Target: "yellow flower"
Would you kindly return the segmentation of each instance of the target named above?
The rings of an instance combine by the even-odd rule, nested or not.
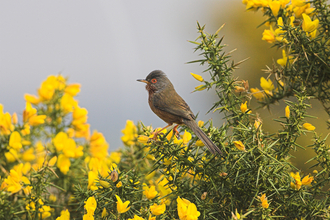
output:
[[[11,122],[11,117],[9,113],[8,112],[4,113],[3,112],[3,106],[4,105],[0,104],[0,134],[8,135],[14,130],[14,126]]]
[[[47,116],[45,115],[33,115],[29,118],[28,123],[32,126],[37,126],[41,124],[44,124],[45,122],[45,120]]]
[[[23,130],[22,128],[21,132],[23,136],[30,134],[30,125],[26,124],[25,124]]]
[[[260,85],[263,89],[267,91],[271,91],[274,90],[274,86],[271,80],[269,79],[267,80],[263,77],[261,77],[260,80]]]
[[[119,164],[121,159],[121,155],[123,155],[119,152],[111,152],[109,158],[111,161],[117,164]]]
[[[69,169],[71,165],[71,163],[69,158],[62,154],[60,154],[57,161],[57,166],[64,175],[66,175],[69,170]]]
[[[206,85],[202,85],[204,84],[200,85],[196,87],[195,88],[196,91],[201,91],[206,89]]]
[[[240,109],[242,113],[248,112],[246,113],[250,114],[248,113],[251,113],[251,110],[250,110],[247,112],[248,108],[247,107],[247,101],[244,102],[246,103],[241,103]]]
[[[127,201],[123,203],[120,197],[116,195],[115,194],[117,201],[117,209],[118,213],[123,213],[127,212],[130,208],[131,207],[126,207],[129,205],[130,201]]]
[[[17,124],[18,122],[18,120],[17,113],[14,112],[12,116],[12,122],[13,124]]]
[[[52,157],[49,161],[48,165],[50,166],[54,166],[56,164],[57,160],[57,156],[53,156],[55,157]]]
[[[29,148],[23,152],[25,153],[22,154],[22,160],[23,160],[27,162],[33,161],[36,157],[34,153],[34,148],[32,147],[30,148]]]
[[[10,162],[15,162],[17,160],[18,156],[17,150],[16,150],[12,148],[8,150],[10,151],[9,152],[5,152],[5,155],[7,162],[12,163]]]
[[[61,215],[55,219],[58,220],[70,220],[70,212],[66,209],[67,210],[62,210],[61,213]]]
[[[158,193],[155,189],[155,186],[151,186],[149,189],[149,187],[145,185],[143,188],[144,189],[143,194],[150,200],[156,197]]]
[[[171,188],[168,185],[168,181],[163,175],[161,176],[156,180],[157,186],[158,192],[159,190],[160,197],[164,197],[172,192]],[[170,202],[169,200],[166,202]]]
[[[283,26],[284,26],[282,17],[279,17],[277,21],[277,24],[278,28],[274,31],[275,33],[275,37],[277,41],[287,43],[289,42],[284,38],[284,35],[286,31],[284,29],[283,31]]]
[[[284,67],[285,66],[286,66],[288,60],[291,64],[293,61],[293,56],[291,56],[287,57],[285,50],[282,50],[282,54],[283,58],[278,59],[277,62],[278,64]]]
[[[244,144],[240,141],[235,141],[233,142],[237,149],[239,149],[241,151],[246,151]]]
[[[277,17],[279,11],[281,6],[281,3],[278,1],[272,1],[268,3],[271,10],[274,16]]]
[[[271,25],[269,30],[264,30],[262,38],[262,40],[268,41],[266,42],[270,43],[274,43],[276,40],[275,35],[276,37],[276,35]]]
[[[166,209],[166,205],[164,203],[160,205],[157,205],[156,203],[154,204],[151,206],[150,205],[150,210],[152,214],[157,216],[160,215],[164,213]]]
[[[94,216],[92,214],[88,213],[83,215],[83,220],[94,220]]]
[[[300,189],[302,184],[301,179],[299,173],[300,172],[293,173],[292,171],[290,174],[293,178],[295,182],[291,182],[290,184],[291,188],[296,189],[294,190],[298,190]]]
[[[133,219],[131,218],[127,219],[130,220],[145,220],[145,219],[136,215],[135,214]]]
[[[303,22],[302,27],[305,32],[312,32],[316,30],[319,24],[319,20],[317,19],[316,19],[313,21],[311,21],[311,18],[307,15],[304,13],[302,14],[303,18]]]
[[[190,141],[192,137],[191,133],[190,133],[185,130],[185,131],[182,137],[183,141],[183,144],[187,145],[189,141]]]
[[[311,184],[314,179],[315,178],[311,176],[310,178],[308,174],[307,176],[306,176],[303,178],[301,183],[303,184],[301,185],[307,185],[307,186],[311,185]]]
[[[137,137],[137,129],[133,122],[134,121],[128,120],[127,119],[125,129],[122,130],[122,133],[125,135],[121,137],[121,139],[125,145],[129,146],[133,144],[134,144],[134,141]]]
[[[50,217],[51,215],[52,208],[49,207],[51,206],[47,206],[43,205],[38,211],[42,213],[42,216],[41,214],[42,219],[44,219]]]
[[[293,0],[292,3],[291,7],[289,6],[290,10],[292,7],[292,11],[293,11],[296,18],[301,18],[303,13],[309,14],[313,12],[315,10],[314,8],[310,8],[310,3],[307,4],[306,1],[298,0],[297,1]]]
[[[106,158],[108,155],[108,148],[109,146],[104,137],[102,133],[95,131],[94,131],[90,139],[90,147],[89,152],[93,158],[94,157],[100,159],[100,160]]]
[[[55,76],[49,76],[46,80],[42,82],[40,88],[38,89],[38,93],[40,97],[41,101],[45,101],[49,100],[53,97],[55,90],[55,84],[56,80]]]
[[[33,104],[36,105],[41,102],[40,101],[40,100],[37,96],[28,94],[24,94],[24,99],[27,100],[25,101]]]
[[[8,192],[15,193],[19,192],[23,187],[23,184],[30,184],[30,182],[28,178],[24,176],[23,175],[22,168],[23,170],[23,164],[21,163],[17,165],[13,167],[14,168],[10,170],[10,172],[9,176],[5,179],[4,180],[6,187],[5,187]],[[26,186],[23,190],[26,195],[30,194],[31,192],[32,187],[30,186]]]
[[[240,214],[237,212],[237,208],[235,211],[235,215],[232,211],[232,214],[233,218],[238,220],[241,219],[241,218]]]
[[[66,93],[72,96],[76,96],[80,91],[80,89],[81,85],[77,83],[73,84],[71,84],[66,87],[64,91]]]
[[[96,183],[98,179],[98,173],[94,171],[89,171],[88,174],[88,189],[92,190],[96,190],[99,188],[96,185]]]
[[[279,1],[281,4],[282,8],[285,8],[286,6],[290,1],[291,0],[279,0]]]
[[[253,96],[259,101],[262,101],[264,98],[264,93],[257,88],[251,88],[250,91],[251,91]]]
[[[78,106],[76,107],[74,107],[74,109],[72,113],[72,117],[73,119],[71,123],[73,126],[75,130],[75,137],[79,138],[83,137],[87,140],[88,140],[90,135],[89,128],[90,127],[88,123],[87,125],[87,116],[88,112],[85,108],[81,108]]]
[[[303,126],[304,128],[310,131],[316,130],[315,129],[315,128],[312,124],[308,123],[304,123]]]
[[[267,199],[266,194],[261,194],[263,195],[259,198],[262,203],[263,204],[261,204],[264,209],[265,207],[265,209],[269,207],[269,205]]]
[[[151,215],[149,215],[148,220],[156,220],[156,217]]]
[[[203,77],[197,74],[191,73],[190,73],[195,79],[201,82],[203,82],[204,81]]]
[[[110,183],[104,180],[99,180],[100,185],[105,188],[108,188],[112,185]],[[92,172],[91,170],[90,172]]]
[[[108,214],[106,209],[104,206],[101,216],[102,218],[106,217]]]
[[[50,194],[49,197],[49,201],[54,202],[56,202],[57,198],[54,194]],[[61,213],[62,213],[62,212],[61,211]]]
[[[116,185],[117,188],[120,188],[122,186],[122,182],[120,180]]]
[[[200,147],[204,146],[204,144],[201,140],[197,140],[195,144],[196,146]]]
[[[29,118],[37,113],[37,110],[34,108],[32,106],[30,102],[26,102],[26,106],[23,112],[23,122],[27,122]]]
[[[143,135],[139,135],[138,138],[138,142],[144,144],[148,143],[148,142],[150,138],[147,136]]]
[[[290,117],[290,110],[289,106],[286,106],[285,111],[285,116],[288,120]]]
[[[256,121],[255,119],[254,125],[255,129],[258,129],[260,127],[261,129],[261,124],[262,126],[261,121],[262,120],[258,119]]]
[[[53,143],[55,147],[58,152],[62,151],[66,142],[67,138],[68,140],[68,135],[64,132],[59,132],[55,137],[54,139],[53,137]]]
[[[177,207],[179,218],[181,220],[197,220],[200,215],[200,213],[197,209],[195,204],[190,202],[189,200],[183,198],[182,200],[179,196],[177,199]]]
[[[21,149],[22,147],[21,138],[20,134],[16,131],[15,131],[11,133],[9,141],[9,146],[14,149],[17,150]]]
[[[28,175],[27,174],[31,169],[31,164],[28,162],[24,164],[22,168],[22,172],[24,175]]]
[[[87,109],[83,108],[81,108],[78,106],[74,108],[72,115],[73,121],[72,120],[72,125],[76,126],[80,124],[86,123],[87,121],[88,115],[87,117],[88,112]]]
[[[90,129],[89,131],[90,125],[86,123],[82,123],[84,124],[78,124],[74,126],[75,130],[75,133],[74,134],[76,138],[86,138],[84,139],[89,140],[90,136]]]
[[[78,102],[73,98],[74,97],[68,94],[66,92],[62,97],[60,101],[60,105],[64,112],[65,113],[73,112],[73,108],[74,109],[78,107]]]
[[[97,203],[94,197],[90,197],[86,200],[88,201],[83,202],[85,203],[84,207],[88,214],[94,215],[94,211],[96,210],[97,204]]]

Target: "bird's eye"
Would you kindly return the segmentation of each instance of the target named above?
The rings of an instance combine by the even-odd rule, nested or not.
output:
[[[156,83],[157,82],[157,78],[156,80],[155,78],[151,80],[152,83]]]

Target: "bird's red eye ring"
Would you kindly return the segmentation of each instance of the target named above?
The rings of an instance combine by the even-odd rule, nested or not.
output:
[[[157,82],[157,78],[156,80],[155,78],[151,80],[152,83],[156,83]]]

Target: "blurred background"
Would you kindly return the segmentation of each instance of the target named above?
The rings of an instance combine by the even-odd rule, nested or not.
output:
[[[249,80],[250,87],[259,87],[261,76],[268,76],[261,71],[281,57],[282,53],[261,39],[264,27],[256,28],[263,20],[261,12],[247,12],[241,1],[224,0],[220,1],[175,0],[163,1],[100,1],[75,0],[67,1],[18,1],[0,1],[0,101],[4,106],[4,111],[21,115],[25,106],[24,93],[37,94],[37,89],[47,76],[61,74],[69,77],[69,83],[81,83],[81,91],[77,98],[80,106],[87,109],[91,131],[96,130],[103,133],[110,145],[110,149],[114,150],[123,145],[120,139],[122,130],[125,126],[126,120],[141,121],[145,124],[163,128],[166,124],[153,113],[148,106],[145,85],[136,81],[147,76],[152,70],[159,69],[165,72],[174,85],[177,91],[187,102],[195,114],[199,113],[199,121],[213,119],[216,127],[222,125],[221,116],[217,113],[205,114],[211,107],[216,97],[212,91],[206,91],[191,93],[200,83],[191,76],[190,72],[203,75],[207,80],[209,74],[201,72],[207,67],[185,63],[199,58],[197,53],[193,53],[195,45],[188,42],[198,37],[196,26],[197,21],[202,25],[206,24],[206,30],[213,34],[222,24],[226,24],[220,35],[225,35],[223,43],[228,44],[227,51],[237,48],[232,58],[237,61],[250,57],[234,74],[241,79]],[[264,121],[264,131],[274,132],[281,126],[271,120],[284,115],[285,103],[280,103],[269,110],[257,110]],[[316,132],[327,133],[325,121],[328,117],[317,102],[312,102],[313,108],[310,114],[318,116],[321,120],[307,119],[316,126]],[[306,151],[300,151],[296,159],[297,163],[312,156]],[[299,140],[303,147],[311,143],[312,134]],[[258,106],[253,99],[250,105],[255,113]],[[311,165],[300,164],[305,168]]]

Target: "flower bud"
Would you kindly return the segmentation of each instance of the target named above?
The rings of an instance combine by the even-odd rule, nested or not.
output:
[[[205,200],[207,195],[207,192],[204,192],[201,197],[201,200]]]
[[[114,182],[116,182],[118,179],[118,172],[115,170],[113,170],[110,175],[110,179]]]
[[[101,186],[105,188],[109,188],[110,187],[110,183],[106,181],[102,180],[99,181],[99,182]]]
[[[52,157],[49,161],[48,165],[50,166],[54,166],[56,164],[57,160],[57,156],[53,156],[55,157]]]
[[[12,122],[13,124],[17,124],[18,123],[18,119],[17,114],[15,111],[12,116]]]

